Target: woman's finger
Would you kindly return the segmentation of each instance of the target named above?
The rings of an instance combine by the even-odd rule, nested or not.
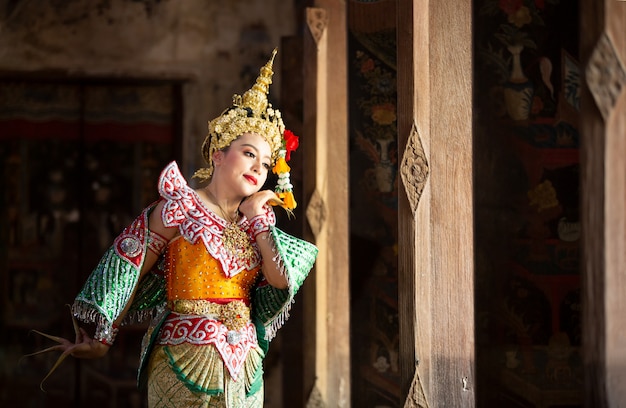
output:
[[[273,191],[269,190],[263,190],[253,194],[245,199],[240,206],[240,210],[246,217],[250,218],[263,212],[263,206],[270,203],[270,202],[279,198]]]
[[[257,192],[253,195],[258,201],[261,205],[264,205],[269,203],[270,201],[275,200],[280,200],[277,194],[274,192],[270,190],[265,190]]]

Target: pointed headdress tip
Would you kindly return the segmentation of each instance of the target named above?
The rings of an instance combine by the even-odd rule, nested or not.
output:
[[[274,60],[276,55],[277,55],[278,49],[278,47],[275,47],[272,52],[272,54],[268,62],[269,63],[273,65]]]
[[[249,107],[259,114],[267,109],[268,101],[267,96],[269,93],[269,87],[272,82],[272,78],[274,73],[273,69],[273,65],[278,49],[274,48],[271,56],[264,66],[260,70],[254,85],[249,90],[245,92],[242,99],[242,103],[244,106]]]

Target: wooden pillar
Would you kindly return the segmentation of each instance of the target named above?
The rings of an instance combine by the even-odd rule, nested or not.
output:
[[[320,0],[314,2],[314,7],[306,9],[308,30],[304,39],[304,130],[303,141],[308,161],[304,176],[305,193],[309,198],[306,213],[312,239],[320,249],[313,278],[306,293],[305,341],[309,352],[305,359],[305,385],[310,384],[309,406],[346,407],[350,405],[350,352],[349,310],[348,159],[347,109],[347,39],[345,2],[336,0]]]
[[[398,103],[399,151],[403,151],[400,168],[404,193],[399,196],[399,259],[400,355],[403,391],[407,393],[406,407],[471,407],[475,406],[474,389],[474,330],[472,146],[472,9],[470,0],[447,2],[399,0],[398,5]]]
[[[582,185],[583,275],[583,343],[585,378],[585,407],[626,407],[626,299],[624,295],[626,288],[626,158],[626,36],[626,2],[618,0],[581,0],[581,59],[584,70],[583,93],[581,99],[581,155]]]

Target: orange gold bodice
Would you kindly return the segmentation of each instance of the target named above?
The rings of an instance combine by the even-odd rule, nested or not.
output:
[[[245,269],[231,278],[226,276],[219,261],[214,258],[208,251],[202,240],[198,240],[195,245],[180,237],[170,242],[165,258],[166,264],[167,292],[168,300],[190,299],[243,299],[249,304],[251,291],[257,279],[260,269],[260,265],[251,270]]]

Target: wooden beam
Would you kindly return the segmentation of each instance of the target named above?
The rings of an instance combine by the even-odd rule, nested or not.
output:
[[[623,33],[626,22],[626,2],[614,0],[582,0],[581,5],[581,62],[585,72],[581,100],[581,168],[583,251],[583,356],[585,374],[585,405],[601,408],[622,406],[626,398],[626,326],[624,289],[626,285],[624,270],[626,263],[626,122],[626,38]]]
[[[409,394],[405,406],[430,406],[471,407],[475,406],[474,389],[474,306],[472,143],[472,1],[446,2],[400,0],[398,6],[398,97],[399,151],[404,151],[400,169],[406,194],[401,196],[399,202],[399,283],[402,388]]]
[[[334,0],[314,1],[315,7],[307,9],[307,24],[309,31],[305,39],[305,78],[304,123],[306,143],[314,144],[314,164],[310,165],[306,190],[311,196],[307,210],[307,216],[315,242],[320,249],[315,271],[314,299],[308,298],[307,304],[314,307],[314,317],[309,317],[311,337],[315,342],[312,346],[315,351],[314,364],[315,382],[310,396],[333,406],[350,406],[350,354],[349,281],[348,162],[347,101],[347,39],[345,2]],[[312,369],[306,368],[308,376]]]

